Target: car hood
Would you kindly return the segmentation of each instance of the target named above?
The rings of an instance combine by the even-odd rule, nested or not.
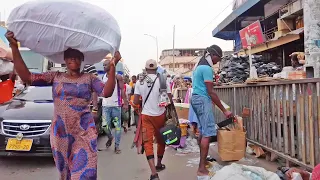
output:
[[[37,103],[30,101],[25,101],[13,100],[10,104],[6,106],[6,108],[0,115],[1,118],[6,120],[52,120],[53,118],[54,110],[54,106],[52,102],[38,103]]]

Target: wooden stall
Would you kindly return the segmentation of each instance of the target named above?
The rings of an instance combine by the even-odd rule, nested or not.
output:
[[[247,137],[248,141],[261,147],[268,152],[274,153],[290,162],[312,170],[314,166],[320,163],[320,132],[320,79],[305,79],[301,80],[295,80],[277,81],[254,84],[246,84],[216,87],[215,90],[221,99],[229,105],[234,114],[241,115],[244,113],[249,116],[244,117],[244,124],[247,130]],[[218,122],[224,120],[224,116],[216,107],[215,115]]]

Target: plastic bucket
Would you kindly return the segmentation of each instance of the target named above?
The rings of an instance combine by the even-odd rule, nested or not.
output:
[[[187,133],[188,124],[180,124],[181,134],[181,136],[187,136],[188,132]]]
[[[6,80],[8,81],[0,82],[0,87],[1,91],[0,96],[0,104],[7,102],[11,100],[13,96],[14,85],[12,81],[10,80]]]

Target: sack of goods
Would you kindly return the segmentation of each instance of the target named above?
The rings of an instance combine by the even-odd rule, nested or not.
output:
[[[14,33],[16,38],[21,44],[21,46],[29,48],[29,49],[46,57],[53,62],[63,64],[64,62],[64,51],[70,48],[80,50],[84,55],[85,64],[94,64],[101,61],[106,55],[110,53],[112,54],[119,49],[121,38],[120,29],[117,22],[112,15],[103,9],[94,5],[80,1],[68,1],[56,0],[42,1],[31,1],[15,8],[11,13],[7,21],[8,29]]]

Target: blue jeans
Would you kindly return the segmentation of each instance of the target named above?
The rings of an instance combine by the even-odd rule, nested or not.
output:
[[[192,95],[191,102],[192,107],[197,117],[198,121],[198,125],[200,133],[203,137],[207,137],[216,136],[215,121],[213,111],[213,107],[212,100],[209,98],[205,96],[197,95]]]
[[[119,107],[107,107],[103,106],[102,117],[102,125],[104,130],[108,137],[108,138],[112,138],[113,137],[111,127],[111,123],[113,123],[115,128],[114,139],[115,137],[115,147],[118,148],[120,144],[121,134],[121,108]]]

